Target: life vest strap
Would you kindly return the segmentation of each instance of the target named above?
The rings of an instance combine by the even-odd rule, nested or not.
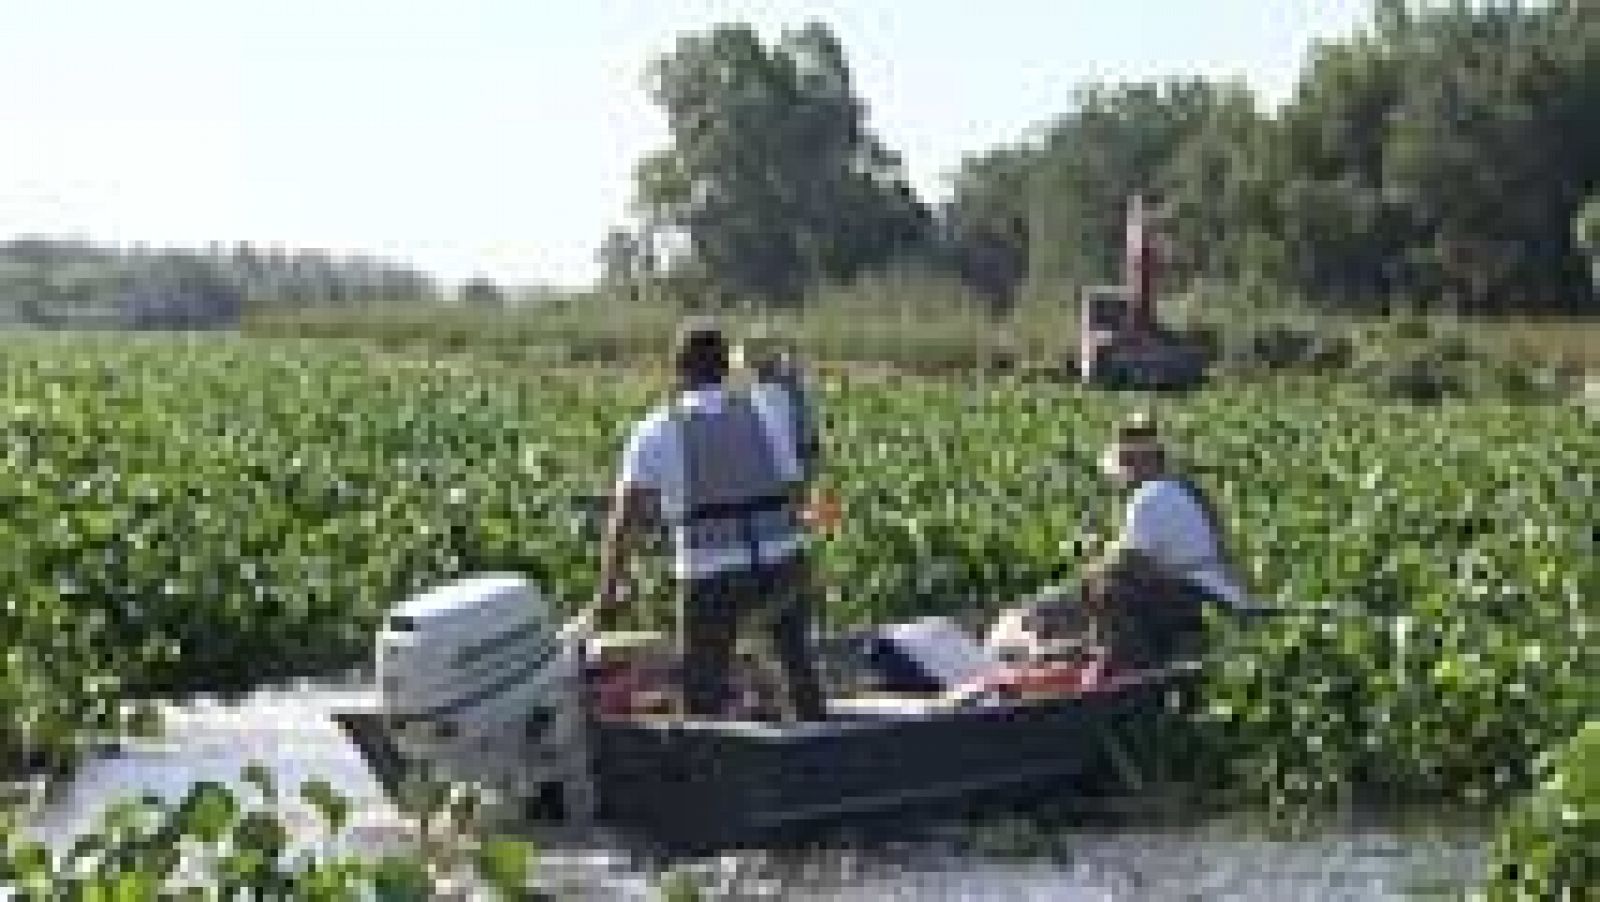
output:
[[[784,493],[728,502],[716,502],[697,505],[690,509],[679,521],[683,526],[710,520],[744,518],[757,514],[781,511],[796,504],[794,493]]]

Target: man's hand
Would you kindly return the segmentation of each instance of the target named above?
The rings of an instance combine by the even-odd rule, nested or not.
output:
[[[602,585],[597,591],[593,601],[593,608],[597,617],[610,617],[620,609],[624,594],[617,583],[612,582],[608,585]]]
[[[842,506],[836,494],[826,489],[816,488],[811,493],[800,513],[801,522],[814,531],[820,533],[832,533],[837,530],[842,518]]]

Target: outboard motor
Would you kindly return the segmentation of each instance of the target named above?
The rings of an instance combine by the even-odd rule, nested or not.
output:
[[[390,613],[377,640],[376,664],[384,725],[408,772],[421,768],[440,779],[486,786],[514,804],[548,803],[554,797],[565,816],[581,820],[593,814],[594,794],[588,755],[581,647],[563,635],[542,595],[520,577],[487,575],[454,582],[404,601]]]

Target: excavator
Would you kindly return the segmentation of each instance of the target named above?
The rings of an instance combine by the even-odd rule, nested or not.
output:
[[[1159,259],[1154,215],[1142,195],[1134,195],[1128,205],[1123,284],[1084,287],[1080,300],[1080,340],[1077,372],[1083,384],[1110,389],[1183,390],[1199,386],[1205,381],[1206,355],[1202,349],[1165,328],[1157,321],[1155,292]]]

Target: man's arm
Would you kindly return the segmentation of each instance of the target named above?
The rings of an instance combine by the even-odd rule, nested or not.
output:
[[[1124,508],[1120,533],[1109,548],[1122,555],[1134,551],[1154,556],[1165,543],[1165,531],[1171,520],[1168,512],[1161,509],[1160,497],[1147,489],[1139,489],[1130,497]]]
[[[601,544],[601,557],[595,602],[598,614],[609,613],[617,608],[619,583],[635,536],[640,530],[642,516],[660,484],[661,456],[660,435],[647,427],[635,428],[625,448],[612,496],[607,520]]]
[[[618,594],[622,567],[626,563],[644,511],[648,509],[652,490],[633,483],[619,482],[613,494],[610,512],[602,541],[598,588],[596,598],[597,613],[610,613],[616,609],[619,601]]]

